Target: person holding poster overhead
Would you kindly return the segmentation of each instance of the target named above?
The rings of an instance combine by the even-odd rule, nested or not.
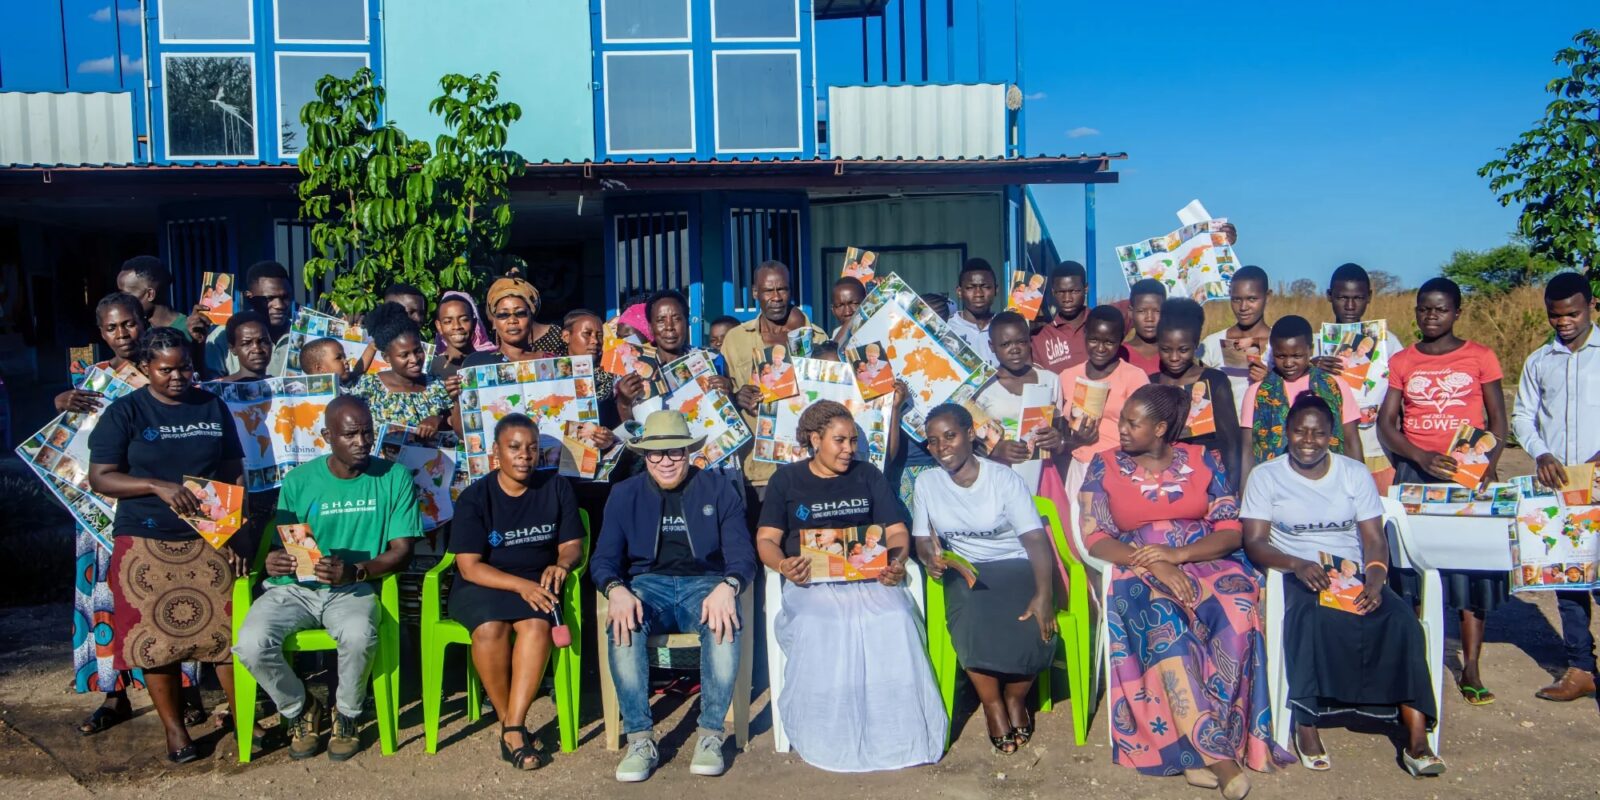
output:
[[[946,619],[954,649],[980,699],[992,748],[999,754],[1010,755],[1028,743],[1034,730],[1026,699],[1038,673],[1049,667],[1056,648],[1054,581],[1057,560],[1034,505],[1033,492],[1013,471],[973,453],[973,417],[962,406],[946,403],[931,410],[925,422],[929,448],[942,468],[919,475],[912,527],[920,561],[927,565],[928,579],[943,582],[947,604]],[[945,557],[952,553],[972,566],[976,580],[964,579]],[[1003,323],[998,316],[990,331]]]
[[[1522,371],[1511,423],[1521,447],[1535,460],[1540,483],[1559,489],[1570,481],[1566,466],[1600,462],[1600,362],[1600,330],[1593,322],[1593,293],[1589,281],[1579,273],[1564,273],[1554,276],[1545,287],[1544,303],[1555,338],[1529,355]],[[1569,701],[1596,694],[1594,641],[1591,632],[1591,592],[1584,590],[1556,591],[1567,669],[1556,682],[1538,691],[1539,698],[1556,701]]]
[[[420,438],[430,438],[442,428],[455,427],[451,420],[455,405],[444,381],[426,372],[426,352],[419,327],[404,307],[397,303],[386,302],[367,314],[364,322],[390,369],[381,373],[362,375],[350,393],[367,401],[377,426],[392,424],[415,428]]]
[[[266,590],[251,604],[232,650],[274,702],[290,735],[289,755],[296,760],[314,757],[321,748],[320,734],[325,707],[305,687],[282,651],[285,638],[307,628],[324,628],[337,644],[338,682],[328,750],[330,760],[346,761],[360,749],[357,725],[366,695],[368,668],[378,645],[379,597],[374,581],[401,570],[409,560],[421,525],[412,477],[404,467],[372,455],[375,438],[373,419],[365,400],[348,395],[335,398],[326,408],[322,433],[332,452],[296,468],[284,478],[277,509],[278,545],[266,556]],[[286,529],[297,529],[306,535],[296,544],[297,556],[283,546]],[[311,565],[299,562],[306,550],[319,554]]]
[[[1327,294],[1335,323],[1345,325],[1364,322],[1367,309],[1372,296],[1371,280],[1366,270],[1358,264],[1346,263],[1334,269]],[[1388,383],[1387,379],[1376,382],[1368,394],[1368,403],[1376,396],[1376,405],[1363,404],[1359,433],[1366,463],[1373,474],[1380,493],[1385,493],[1394,482],[1395,470],[1379,439],[1377,420],[1383,397],[1387,395]],[[1343,361],[1335,356],[1323,356],[1312,360],[1315,365],[1332,375],[1340,375],[1344,367]],[[1405,347],[1389,327],[1386,331],[1386,353],[1391,357]]]
[[[1290,443],[1285,458],[1277,458],[1254,470],[1240,510],[1245,552],[1257,567],[1285,571],[1284,646],[1296,745],[1302,765],[1313,771],[1329,770],[1333,765],[1319,734],[1318,725],[1354,715],[1400,722],[1406,733],[1402,763],[1413,776],[1443,774],[1446,765],[1428,747],[1428,732],[1437,718],[1422,629],[1412,608],[1386,586],[1390,548],[1383,526],[1383,506],[1365,464],[1330,452],[1329,444],[1336,421],[1326,401],[1304,393],[1294,403],[1285,420]],[[1344,580],[1359,588],[1354,611],[1320,606],[1318,594],[1332,587],[1323,563],[1328,555],[1344,562]]]
[[[117,500],[113,549],[108,574],[116,625],[111,643],[117,670],[141,669],[164,730],[169,761],[185,764],[201,758],[182,717],[180,663],[188,660],[212,663],[233,707],[233,676],[227,646],[231,632],[230,606],[233,578],[248,571],[248,561],[233,543],[214,549],[179,515],[199,515],[200,500],[181,484],[186,476],[239,482],[243,456],[232,415],[220,398],[195,386],[190,341],[172,328],[152,328],[141,334],[132,360],[150,382],[107,406],[89,437],[89,484],[94,491]],[[176,617],[188,623],[177,627],[163,623]]]
[[[1417,343],[1390,356],[1389,390],[1378,415],[1378,438],[1394,457],[1398,483],[1451,483],[1457,465],[1447,454],[1452,438],[1463,423],[1491,432],[1498,442],[1489,455],[1488,480],[1494,481],[1500,449],[1507,438],[1507,416],[1501,384],[1503,373],[1496,354],[1486,346],[1456,337],[1453,327],[1460,316],[1461,290],[1453,280],[1435,277],[1423,283],[1416,295],[1415,320],[1421,336]],[[1483,685],[1479,669],[1484,617],[1508,597],[1508,577],[1505,573],[1447,571],[1442,571],[1447,606],[1461,612],[1462,666],[1458,687],[1469,705],[1487,705],[1496,699]],[[1404,596],[1417,596],[1415,574],[1400,576]]]
[[[1163,305],[1157,335],[1162,368],[1150,376],[1152,383],[1177,386],[1190,392],[1189,414],[1180,441],[1201,446],[1216,453],[1230,485],[1236,492],[1240,487],[1243,435],[1235,410],[1232,381],[1223,371],[1205,365],[1196,358],[1205,313],[1200,304],[1188,298],[1170,298]]]
[[[880,471],[869,463],[855,460],[858,427],[849,411],[839,402],[822,400],[803,411],[796,432],[812,457],[780,467],[769,483],[756,537],[760,561],[782,577],[782,609],[775,624],[775,637],[787,660],[779,702],[780,717],[793,747],[807,763],[831,772],[858,772],[891,770],[939,761],[944,749],[947,719],[927,654],[921,617],[910,594],[902,588],[910,538],[895,495]],[[887,564],[877,578],[851,582],[814,582],[813,558],[802,554],[803,533],[882,526],[887,542]]]

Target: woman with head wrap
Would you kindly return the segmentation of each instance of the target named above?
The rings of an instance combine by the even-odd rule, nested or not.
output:
[[[565,355],[566,351],[559,326],[536,322],[535,317],[540,307],[540,294],[532,284],[517,276],[506,276],[494,281],[487,294],[485,304],[498,344],[496,350],[473,353],[465,359],[462,366],[469,367],[498,363],[517,362]]]

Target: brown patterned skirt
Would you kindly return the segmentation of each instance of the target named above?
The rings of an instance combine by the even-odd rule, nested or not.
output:
[[[203,540],[171,541],[121,535],[115,537],[108,584],[113,596],[116,627],[113,640],[115,669],[154,668],[189,660],[215,663],[229,660],[231,639],[231,593],[234,575],[227,561]]]

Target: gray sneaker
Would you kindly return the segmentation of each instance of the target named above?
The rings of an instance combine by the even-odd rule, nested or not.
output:
[[[726,768],[722,750],[724,739],[720,736],[709,734],[704,734],[698,740],[690,766],[691,775],[714,777],[724,774]]]
[[[627,742],[627,751],[616,769],[615,777],[618,782],[641,782],[649,778],[659,761],[659,755],[654,738],[641,738]]]

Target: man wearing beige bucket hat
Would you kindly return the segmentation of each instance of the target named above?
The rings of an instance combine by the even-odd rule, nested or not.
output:
[[[741,491],[725,477],[693,467],[688,459],[706,440],[691,433],[683,413],[663,409],[647,416],[641,433],[627,445],[644,460],[646,471],[616,485],[609,496],[590,566],[592,580],[606,597],[610,663],[628,747],[615,775],[620,782],[647,780],[659,760],[649,701],[647,636],[675,632],[698,633],[701,640],[701,707],[690,772],[711,777],[723,773],[723,726],[738,673],[741,629],[737,598],[754,583],[757,563]]]

